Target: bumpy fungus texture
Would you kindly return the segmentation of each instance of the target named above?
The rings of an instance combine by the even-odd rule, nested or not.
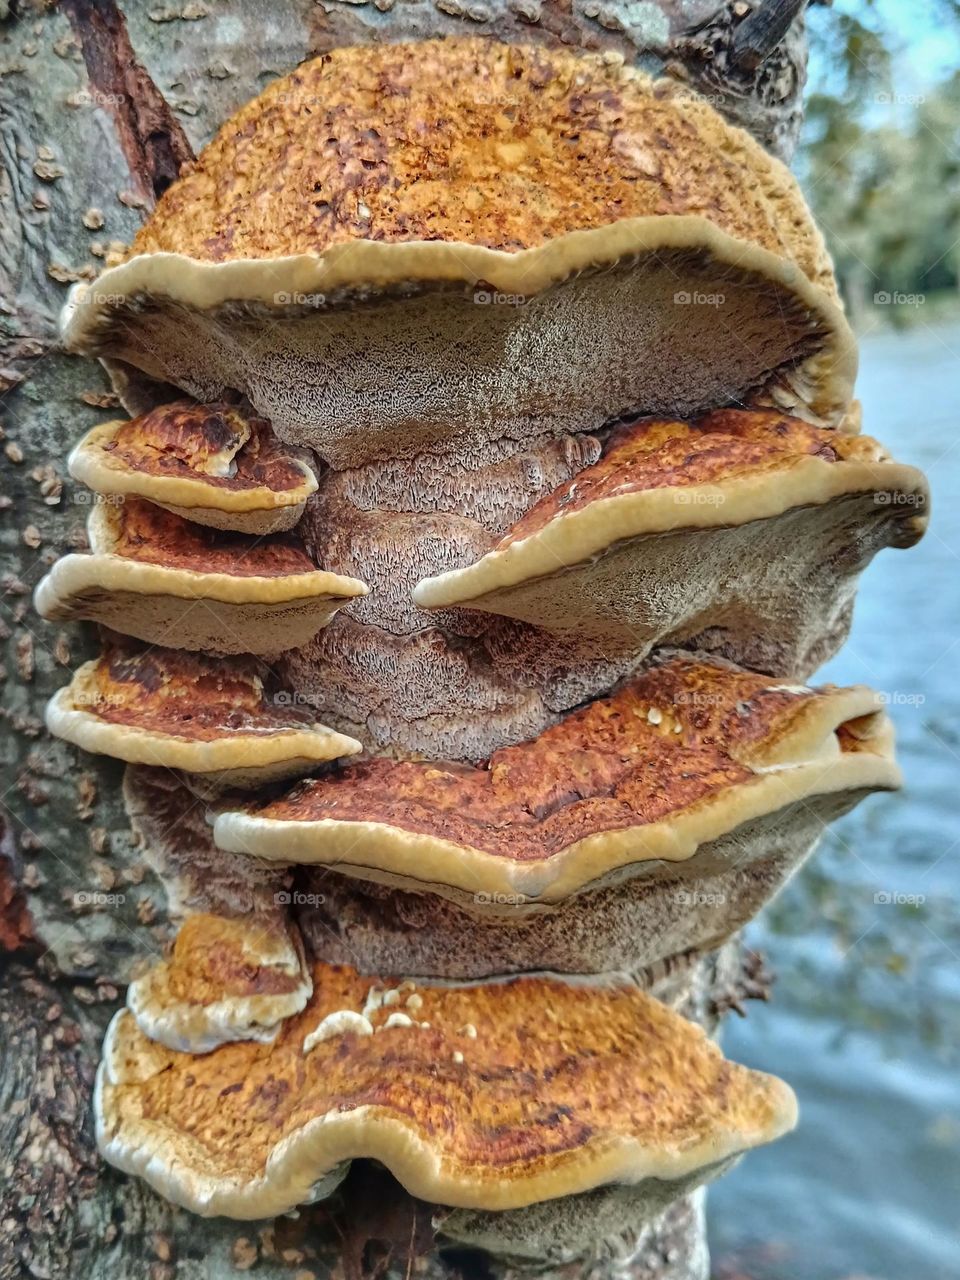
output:
[[[572,714],[532,742],[498,751],[482,769],[453,763],[395,762],[379,757],[299,785],[282,798],[218,814],[214,838],[224,849],[291,862],[318,862],[404,886],[470,895],[477,907],[532,901],[557,902],[588,885],[650,860],[685,861],[700,847],[743,824],[822,794],[895,788],[899,776],[892,760],[892,739],[877,697],[864,687],[816,690],[784,684],[725,665],[678,656],[651,669],[613,695]]]
[[[319,1198],[343,1163],[357,1157],[377,1158],[414,1195],[439,1204],[503,1211],[621,1181],[682,1180],[789,1130],[795,1122],[795,1099],[781,1080],[728,1063],[701,1029],[626,983],[588,986],[540,976],[468,987],[417,987],[409,983],[377,989],[350,968],[317,965],[311,998],[304,1012],[286,1021],[273,1044],[229,1044],[201,1058],[171,1052],[143,1037],[129,1011],[118,1014],[108,1033],[96,1091],[99,1148],[111,1162],[143,1177],[162,1194],[200,1214],[266,1218]]]
[[[729,127],[705,103],[625,67],[560,51],[471,39],[336,49],[274,82],[229,121],[183,178],[169,189],[133,243],[130,256],[173,251],[211,262],[325,253],[335,244],[351,241],[459,241],[511,252],[543,244],[560,236],[624,219],[696,212],[738,240],[756,244],[796,262],[809,278],[832,292],[832,278],[821,238],[806,215],[789,172],[744,133]]]
[[[179,932],[170,958],[159,963],[128,987],[127,1004],[144,1036],[169,1048],[187,1053],[204,1054],[224,1043],[241,1040],[268,1043],[276,1037],[283,1021],[304,1009],[312,990],[312,978],[306,964],[298,931],[275,920],[195,915],[188,917]]]
[[[101,657],[80,666],[69,686],[59,691],[47,706],[46,719],[50,732],[86,749],[130,762],[181,769],[216,787],[254,787],[271,780],[304,774],[322,763],[359,752],[362,744],[315,721],[307,709],[294,706],[292,696],[284,691],[269,693],[253,658],[218,658],[153,647],[144,650],[127,642],[110,642]]]
[[[880,547],[914,545],[926,526],[927,487],[919,470],[895,464],[873,439],[822,429],[773,411],[718,410],[691,423],[653,419],[626,424],[612,431],[601,458],[534,505],[478,562],[422,581],[413,593],[416,604],[433,609],[460,605],[515,617],[553,630],[650,645],[687,639],[720,626],[730,635],[729,643],[763,669],[807,673],[815,664],[825,627],[845,627],[857,575]]]
[[[367,592],[361,581],[317,569],[298,539],[288,533],[258,538],[202,527],[141,499],[130,498],[116,504],[102,503],[94,507],[87,525],[91,554],[72,554],[59,559],[35,592],[35,608],[45,619],[89,619],[153,644],[231,654],[276,652],[309,641],[347,601]]]
[[[100,495],[142,497],[202,525],[250,534],[265,534],[293,528],[302,514],[307,499],[317,488],[315,475],[306,463],[289,455],[289,450],[278,445],[267,421],[238,406],[225,403],[201,405],[183,399],[157,408],[131,421],[109,422],[93,428],[70,454],[69,472]]]
[[[757,393],[830,425],[840,420],[849,398],[856,361],[853,338],[843,317],[823,241],[788,170],[686,89],[596,57],[480,39],[335,49],[273,84],[229,121],[186,174],[166,192],[125,260],[73,295],[66,314],[66,339],[73,348],[107,357],[127,407],[145,403],[150,381],[173,382],[203,400],[239,388],[285,439],[311,445],[336,466],[411,453],[452,439],[550,434],[598,426],[612,415],[633,410],[688,413]]]

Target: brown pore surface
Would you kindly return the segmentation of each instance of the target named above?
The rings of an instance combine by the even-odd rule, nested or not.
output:
[[[262,487],[281,492],[304,485],[303,469],[295,464],[274,437],[268,421],[240,407],[225,403],[199,404],[187,399],[159,406],[121,425],[99,449],[109,465],[150,475],[190,478],[202,477],[205,483],[221,488],[239,490]]]
[[[496,546],[498,550],[543,528],[555,515],[571,513],[601,499],[666,487],[688,487],[728,480],[744,475],[763,475],[790,465],[797,457],[814,456],[829,462],[859,458],[878,460],[885,455],[870,438],[844,436],[832,429],[818,428],[779,411],[721,409],[688,423],[651,417],[616,427],[608,438],[601,459],[534,505]]]
[[[399,987],[395,1004],[370,1010],[371,982],[347,967],[315,965],[313,994],[303,1013],[286,1021],[273,1044],[236,1043],[199,1057],[170,1051],[161,1070],[142,1082],[110,1086],[108,1116],[134,1115],[164,1133],[192,1139],[188,1162],[213,1177],[262,1176],[272,1149],[316,1118],[368,1108],[405,1126],[438,1155],[446,1182],[519,1180],[575,1162],[589,1149],[602,1152],[618,1141],[633,1139],[666,1156],[709,1140],[716,1131],[768,1136],[783,1113],[783,1089],[776,1081],[725,1061],[718,1047],[699,1028],[632,986],[593,986],[540,977],[462,987]],[[376,1034],[341,1033],[321,1040],[304,1055],[303,1040],[331,1013],[365,1009]],[[133,1032],[132,1055],[158,1050]],[[384,1027],[400,1011],[410,1024]]]
[[[115,511],[115,542],[107,549],[118,556],[144,563],[199,573],[220,573],[238,577],[277,577],[315,572],[317,567],[307,554],[301,542],[293,535],[250,536],[199,525],[141,499],[127,498]]]
[[[293,993],[302,987],[303,982],[289,928],[277,920],[229,918],[210,914],[196,914],[187,917],[178,933],[170,961],[165,970],[166,995],[201,1005],[232,998]]]
[[[132,254],[172,251],[208,261],[324,252],[332,244],[359,239],[378,241],[457,241],[509,251],[535,246],[565,233],[638,215],[702,215],[727,233],[797,261],[804,273],[834,295],[827,258],[791,180],[746,134],[732,128],[688,92],[615,65],[561,51],[474,39],[451,39],[420,44],[334,49],[275,82],[231,119],[193,165],[169,188],[132,246]]]
[[[244,657],[208,657],[203,654],[152,646],[141,651],[134,645],[108,642],[91,675],[81,683],[76,677],[69,690],[75,707],[106,722],[198,742],[215,741],[233,733],[255,734],[260,737],[287,730],[312,727],[314,720],[308,709],[294,707],[266,694],[256,659]]]
[[[817,695],[772,687],[770,678],[694,659],[678,658],[651,669],[612,696],[574,712],[530,742],[496,751],[483,768],[451,763],[399,762],[375,758],[295,786],[285,797],[248,810],[255,818],[308,823],[330,818],[343,822],[374,822],[460,844],[521,863],[544,859],[578,841],[599,832],[654,823],[754,776],[748,761],[784,736]]]

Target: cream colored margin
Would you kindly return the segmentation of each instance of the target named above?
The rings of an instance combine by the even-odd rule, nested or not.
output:
[[[172,999],[164,984],[171,968],[170,960],[163,960],[128,986],[126,1003],[142,1033],[150,1039],[173,1050],[195,1054],[205,1054],[226,1043],[240,1040],[270,1043],[275,1039],[285,1020],[302,1012],[312,995],[313,985],[299,934],[285,939],[292,949],[285,953],[280,946],[265,947],[259,952],[245,945],[244,954],[254,966],[282,970],[300,979],[297,990],[283,994],[224,997],[207,1004]]]
[[[364,1157],[381,1161],[412,1196],[446,1206],[499,1211],[519,1208],[613,1183],[636,1184],[647,1178],[675,1180],[779,1137],[796,1126],[797,1106],[794,1092],[780,1079],[741,1067],[767,1095],[773,1117],[765,1128],[741,1131],[716,1129],[694,1145],[656,1150],[633,1137],[596,1138],[547,1169],[495,1179],[455,1173],[446,1167],[439,1151],[406,1122],[384,1108],[369,1104],[345,1113],[329,1112],[313,1119],[277,1143],[268,1156],[264,1172],[255,1178],[214,1176],[205,1147],[189,1135],[130,1112],[135,1098],[116,1099],[114,1087],[139,1083],[166,1068],[166,1052],[146,1041],[147,1061],[136,1056],[137,1045],[129,1043],[132,1015],[123,1009],[115,1015],[107,1031],[94,1094],[97,1143],[103,1158],[127,1173],[141,1177],[165,1198],[198,1214],[248,1220],[273,1217],[317,1200],[327,1190],[322,1181],[346,1161]],[[118,1111],[126,1102],[128,1114]]]
[[[44,721],[51,734],[95,754],[104,754],[127,762],[177,768],[193,773],[220,773],[227,771],[267,768],[278,763],[304,761],[307,766],[357,754],[362,750],[361,742],[321,725],[312,730],[280,728],[248,733],[233,730],[212,741],[193,741],[177,735],[156,733],[136,726],[111,723],[75,704],[74,695],[92,678],[101,659],[94,659],[78,668],[70,685],[58,691],[47,704]]]
[[[197,508],[240,513],[271,511],[275,508],[303,507],[308,497],[317,490],[318,484],[313,472],[300,458],[287,458],[302,473],[302,484],[292,488],[276,491],[264,484],[244,489],[228,488],[212,484],[198,474],[197,478],[162,475],[110,463],[105,447],[128,422],[117,420],[101,424],[91,429],[74,448],[68,458],[68,469],[71,475],[97,493],[113,495],[134,495],[164,505],[173,505],[186,509]]]
[[[850,495],[874,492],[927,493],[926,479],[917,468],[892,462],[830,461],[808,455],[773,473],[753,473],[695,486],[673,486],[611,495],[566,513],[561,509],[545,525],[527,537],[491,551],[471,565],[422,580],[413,590],[413,602],[425,609],[470,602],[488,594],[557,573],[602,554],[618,541],[677,530],[731,527],[774,517],[801,506],[820,506]],[[919,539],[927,517],[915,515],[915,529]]]
[[[322,254],[305,254],[267,259],[238,259],[214,264],[175,253],[140,254],[102,273],[96,281],[75,283],[62,313],[61,328],[66,347],[73,352],[97,355],[98,333],[114,309],[139,296],[160,297],[203,310],[232,301],[251,301],[282,309],[295,303],[296,296],[327,295],[353,287],[385,287],[412,282],[485,282],[501,292],[531,297],[581,272],[604,267],[636,255],[673,250],[704,250],[723,267],[749,271],[792,292],[828,332],[825,348],[803,363],[814,390],[809,408],[826,422],[837,423],[850,402],[857,365],[856,341],[840,307],[791,260],[726,234],[704,217],[688,215],[654,215],[619,220],[602,227],[570,232],[533,248],[510,252],[457,242],[414,241],[395,243],[359,240],[335,244]]]
[[[173,568],[139,561],[114,553],[119,517],[117,509],[98,503],[88,516],[87,529],[91,553],[74,553],[60,558],[36,587],[33,605],[40,616],[52,620],[72,617],[71,600],[94,589],[191,600],[209,600],[233,604],[279,604],[318,598],[347,600],[368,595],[368,587],[357,579],[321,570],[265,576],[232,574]]]
[[[799,735],[787,735],[768,750],[765,761],[749,761],[755,776],[657,822],[598,833],[579,840],[543,860],[518,861],[469,846],[373,821],[343,821],[327,818],[312,822],[263,818],[239,809],[220,812],[214,822],[214,840],[221,849],[290,864],[322,864],[365,879],[460,890],[485,901],[498,894],[517,895],[526,903],[556,903],[625,868],[651,860],[677,862],[689,860],[701,846],[730,832],[743,824],[805,800],[846,791],[896,789],[902,779],[893,757],[893,732],[878,695],[863,686],[819,695]],[[842,753],[834,733],[842,724],[868,716],[863,750]]]

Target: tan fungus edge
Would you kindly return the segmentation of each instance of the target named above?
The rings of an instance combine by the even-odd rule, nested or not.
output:
[[[68,468],[71,476],[99,494],[133,495],[163,505],[173,505],[187,509],[200,508],[242,513],[272,510],[279,507],[302,507],[309,496],[317,490],[318,482],[312,470],[302,461],[292,457],[288,458],[303,474],[303,483],[294,489],[274,490],[265,485],[242,489],[229,489],[194,478],[157,475],[125,467],[112,466],[101,457],[104,445],[114,437],[119,428],[127,424],[123,421],[112,421],[95,427],[84,436],[69,455]]]
[[[823,458],[805,457],[774,473],[746,475],[694,486],[672,486],[605,497],[566,514],[561,509],[548,523],[525,538],[489,552],[471,565],[421,580],[411,595],[418,607],[434,608],[470,602],[487,594],[556,573],[603,553],[616,542],[665,532],[739,526],[757,520],[768,519],[802,506],[821,506],[844,497],[867,492],[928,492],[924,474],[910,465],[882,462],[829,462]],[[916,536],[920,538],[928,517],[914,515]],[[708,503],[691,500],[691,494],[710,494],[715,500]]]
[[[380,1161],[412,1196],[445,1206],[499,1211],[513,1209],[614,1183],[636,1184],[646,1178],[674,1180],[782,1136],[797,1125],[796,1095],[784,1081],[761,1072],[750,1073],[770,1090],[772,1120],[766,1127],[743,1131],[717,1130],[701,1142],[670,1151],[653,1151],[635,1138],[589,1142],[570,1159],[525,1178],[493,1180],[455,1176],[445,1169],[438,1151],[395,1115],[373,1105],[316,1117],[272,1148],[264,1175],[251,1179],[224,1180],[201,1173],[205,1155],[202,1146],[181,1132],[172,1137],[161,1125],[141,1118],[112,1116],[110,1109],[112,1086],[147,1078],[164,1068],[167,1059],[162,1048],[128,1077],[123,1074],[121,1042],[127,1010],[116,1013],[106,1033],[94,1094],[97,1144],[103,1157],[126,1173],[141,1177],[166,1198],[202,1216],[224,1216],[244,1220],[273,1217],[316,1199],[316,1185],[345,1161],[364,1157]]]
[[[276,295],[328,293],[350,286],[389,286],[409,282],[486,282],[499,291],[531,296],[591,268],[601,268],[641,253],[705,248],[721,265],[752,271],[789,290],[821,320],[834,339],[823,351],[803,362],[820,384],[812,410],[832,420],[840,418],[850,399],[857,366],[857,343],[841,308],[793,262],[761,247],[733,238],[702,217],[693,215],[654,215],[620,220],[606,226],[570,232],[535,247],[511,252],[458,242],[409,241],[388,243],[358,240],[333,245],[322,254],[304,254],[272,259],[238,259],[213,264],[176,253],[141,254],[105,271],[92,283],[78,282],[71,291],[61,317],[62,336],[69,351],[96,354],[96,333],[102,319],[120,302],[138,295],[165,296],[173,301],[205,310],[237,299],[283,308]]]
[[[516,862],[483,850],[377,822],[270,820],[232,809],[218,813],[214,825],[214,841],[223,850],[293,864],[320,863],[368,878],[407,882],[415,887],[444,886],[473,894],[518,894],[533,902],[556,903],[628,866],[654,860],[687,862],[701,846],[751,821],[810,798],[847,791],[899,788],[902,777],[893,757],[893,726],[881,710],[880,696],[859,686],[824,698],[818,712],[809,716],[800,740],[792,737],[776,745],[767,765],[753,764],[755,776],[666,819],[642,827],[638,825],[588,836],[537,862]],[[871,751],[840,753],[833,735],[842,724],[863,717],[876,717],[867,736]],[[798,759],[803,742],[813,747],[807,760]]]
[[[94,754],[102,754],[134,764],[159,765],[198,774],[263,768],[285,762],[325,763],[338,758],[356,755],[362,750],[362,743],[320,724],[313,731],[276,729],[260,734],[232,731],[213,741],[196,742],[170,734],[155,733],[138,727],[111,723],[72,705],[72,685],[56,692],[48,702],[44,720],[50,733]],[[98,663],[96,659],[79,667],[75,680],[91,674]]]
[[[275,1039],[285,1020],[302,1012],[309,1000],[313,990],[312,978],[307,967],[302,942],[297,934],[291,941],[298,964],[301,983],[298,990],[284,994],[225,997],[205,1005],[182,1002],[165,1006],[157,1003],[157,987],[163,998],[162,981],[170,962],[163,961],[128,986],[126,1004],[144,1035],[170,1049],[197,1054],[207,1053],[230,1041],[243,1040],[270,1043]],[[256,963],[270,966],[270,957],[261,957]]]
[[[73,616],[70,604],[72,598],[95,588],[110,592],[126,591],[145,596],[168,596],[188,600],[206,600],[238,604],[256,603],[273,604],[320,598],[349,600],[368,594],[368,588],[359,580],[320,570],[299,574],[286,574],[269,577],[202,572],[147,564],[109,553],[72,553],[58,560],[37,587],[34,596],[34,607],[41,617],[54,620]]]

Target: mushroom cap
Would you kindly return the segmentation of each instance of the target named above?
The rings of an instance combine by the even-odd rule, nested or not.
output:
[[[808,671],[824,660],[823,637],[833,620],[845,615],[857,574],[882,546],[912,546],[926,529],[928,489],[918,469],[894,463],[875,440],[824,429],[771,410],[717,410],[691,423],[647,418],[613,430],[601,458],[538,502],[480,560],[420,581],[412,596],[423,609],[463,606],[512,617],[555,631],[622,643],[635,639],[638,651],[691,638],[716,626],[726,634],[725,655],[769,670]],[[842,640],[845,626],[834,628],[834,649]]]
[[[849,400],[856,364],[855,343],[839,306],[828,255],[790,171],[688,90],[593,56],[472,38],[333,50],[273,84],[229,121],[188,172],[167,190],[124,261],[73,291],[63,322],[68,346],[106,358],[128,408],[146,405],[151,382],[175,383],[201,399],[240,388],[285,440],[312,445],[338,467],[480,433],[517,438],[593,426],[624,412],[689,413],[755,393],[830,425],[840,420]]]
[[[334,759],[359,753],[362,744],[315,721],[310,713],[293,705],[289,693],[268,694],[253,659],[219,658],[152,647],[143,651],[129,644],[109,643],[101,656],[79,667],[70,684],[56,693],[47,706],[46,721],[49,732],[89,751],[131,762],[179,769],[198,776],[215,789],[227,787],[255,787],[272,780],[300,775]]]
[[[503,1211],[617,1182],[637,1183],[646,1178],[681,1180],[790,1130],[797,1116],[794,1095],[781,1080],[728,1063],[703,1030],[624,981],[588,985],[539,976],[470,986],[396,987],[392,998],[348,967],[315,966],[311,999],[302,1013],[286,1021],[272,1044],[231,1043],[201,1057],[173,1052],[146,1039],[128,1010],[117,1014],[107,1034],[95,1098],[98,1144],[107,1161],[144,1178],[167,1198],[200,1214],[252,1219],[271,1217],[326,1193],[318,1184],[354,1157],[377,1158],[414,1195],[438,1204]]]
[[[278,446],[267,421],[231,403],[202,404],[181,400],[155,409],[132,420],[108,422],[93,428],[72,451],[69,461],[70,474],[101,495],[142,497],[198,524],[250,534],[265,534],[293,528],[301,516],[307,499],[317,488],[316,476],[307,464]]]
[[[321,863],[358,876],[447,895],[481,909],[556,903],[584,888],[627,876],[652,859],[674,864],[691,859],[702,846],[759,817],[792,809],[816,796],[894,788],[899,784],[890,728],[878,696],[864,687],[809,689],[699,658],[675,657],[656,665],[612,695],[573,713],[529,743],[497,751],[482,768],[461,764],[372,759],[297,785],[283,798],[219,812],[214,827],[215,842],[226,850],[292,863]]]
[[[128,986],[127,1005],[144,1035],[168,1048],[201,1055],[225,1043],[241,1040],[268,1043],[274,1040],[284,1020],[302,1011],[312,992],[312,975],[307,967],[298,930],[275,919],[251,918],[199,914],[188,917],[179,930],[171,957],[158,963]]]
[[[44,619],[89,619],[153,644],[225,653],[273,653],[308,642],[347,601],[367,592],[359,580],[317,569],[302,546],[291,534],[254,538],[197,525],[148,502],[131,497],[118,503],[97,503],[87,523],[91,554],[70,554],[58,560],[36,589],[34,605]]]

